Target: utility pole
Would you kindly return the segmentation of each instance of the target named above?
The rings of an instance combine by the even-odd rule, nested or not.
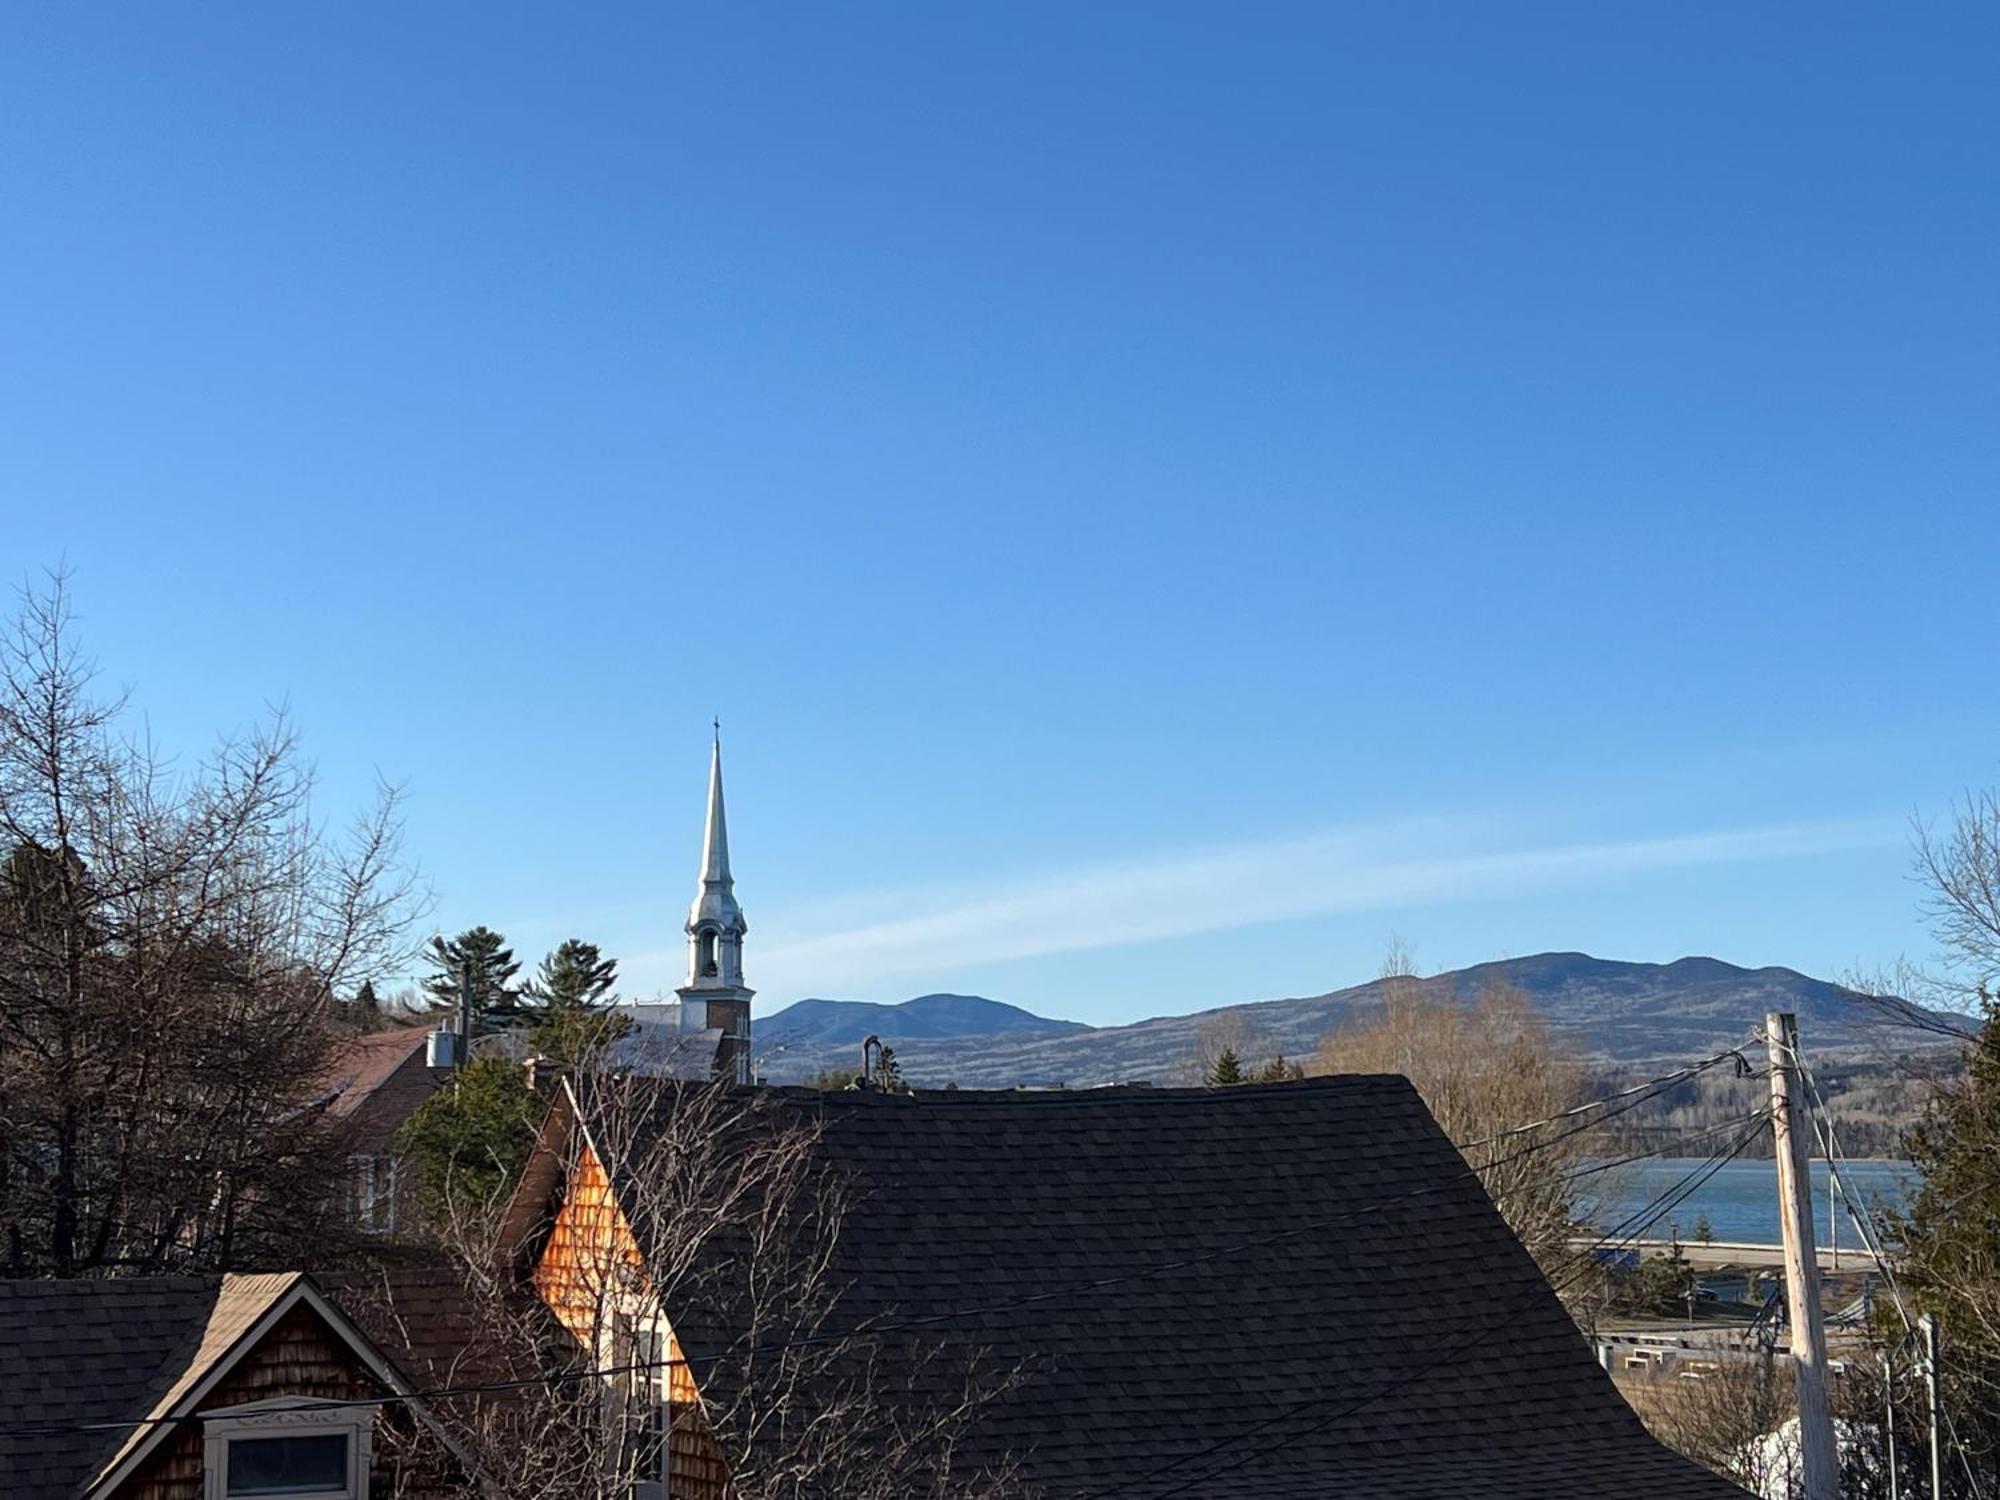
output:
[[[1918,1325],[1923,1347],[1923,1358],[1927,1397],[1932,1500],[1942,1500],[1942,1442],[1943,1412],[1939,1382],[1939,1336],[1935,1317],[1928,1312],[1920,1316]]]
[[[1766,1018],[1773,1126],[1790,1325],[1790,1344],[1797,1393],[1804,1478],[1802,1500],[1839,1500],[1839,1463],[1830,1408],[1826,1350],[1812,1212],[1808,1149],[1811,1132],[1805,1114],[1798,1070],[1798,1034],[1795,1014],[1772,1012]]]
[[[463,1046],[468,1050],[464,1061],[469,1061],[469,1048],[474,1022],[474,992],[472,966],[468,960],[460,965],[460,1030]]]

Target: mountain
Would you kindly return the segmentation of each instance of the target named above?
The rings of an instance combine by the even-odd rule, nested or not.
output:
[[[1044,1037],[1088,1030],[1082,1023],[1042,1018],[1020,1008],[980,996],[940,993],[920,996],[898,1004],[808,998],[761,1019],[755,1027],[760,1068],[774,1078],[804,1076],[824,1066],[858,1064],[858,1047],[871,1033],[895,1048],[900,1056],[911,1041],[969,1037],[1000,1038]]]
[[[1365,1019],[1381,1006],[1385,981],[1376,980],[1316,996],[1267,1001],[1101,1029],[1045,1019],[978,997],[924,997],[901,1006],[865,1006],[852,1002],[806,1001],[780,1012],[758,1027],[758,1068],[775,1082],[793,1081],[831,1063],[844,1066],[870,1029],[894,1045],[905,1076],[918,1084],[979,1087],[1181,1080],[1187,1073],[1202,1028],[1227,1009],[1239,1015],[1255,1056],[1307,1057],[1326,1033]],[[1747,969],[1702,956],[1657,965],[1599,959],[1580,953],[1550,953],[1483,964],[1414,981],[1425,996],[1470,1001],[1495,983],[1519,989],[1560,1038],[1581,1055],[1606,1064],[1663,1063],[1700,1058],[1747,1038],[1769,1010],[1794,1011],[1814,1052],[1888,1053],[1937,1044],[1938,1038],[1889,1021],[1879,1006],[1837,985],[1781,967]],[[835,1044],[802,1027],[788,1035],[779,1028],[798,1011],[806,1022],[829,1013],[808,1007],[833,1007],[844,1028]],[[935,1015],[958,1033],[931,1028],[891,1032],[878,1021],[913,1008]],[[972,1017],[1013,1017],[1029,1023],[970,1030],[961,1023]],[[929,1001],[969,1002],[968,1008],[926,1006]]]

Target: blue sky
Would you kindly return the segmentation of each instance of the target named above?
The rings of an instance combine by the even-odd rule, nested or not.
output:
[[[1394,934],[1430,969],[1555,947],[1652,960],[1694,952],[1823,972],[1924,950],[1907,871],[1906,820],[2000,774],[1992,600],[2000,540],[2000,206],[1992,8],[1064,5],[918,7],[14,6],[0,25],[0,561],[10,578],[66,562],[91,648],[167,745],[188,749],[287,701],[338,813],[380,772],[408,785],[409,836],[447,929],[488,921],[530,956],[575,933],[623,957],[635,993],[677,981],[712,713],[723,716],[736,866],[763,1001],[969,989],[1094,1022],[1327,988],[1367,976]]]

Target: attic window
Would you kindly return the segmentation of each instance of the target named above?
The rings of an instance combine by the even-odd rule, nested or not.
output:
[[[280,1402],[234,1408],[211,1415],[205,1423],[204,1500],[256,1500],[260,1497],[285,1497],[289,1500],[367,1500],[371,1434],[368,1417],[352,1409],[302,1409]]]
[[[225,1493],[229,1496],[339,1492],[347,1486],[350,1442],[346,1434],[295,1435],[233,1438],[227,1445]]]

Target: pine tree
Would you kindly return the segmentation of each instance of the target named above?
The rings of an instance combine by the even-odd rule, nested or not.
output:
[[[510,1189],[529,1155],[546,1107],[530,1087],[519,1064],[499,1056],[476,1059],[457,1072],[454,1087],[440,1089],[420,1106],[400,1130],[396,1141],[417,1171],[425,1204],[440,1224],[449,1219],[453,1203],[483,1210],[497,1204]]]
[[[877,1086],[885,1093],[911,1093],[910,1087],[904,1080],[893,1048],[885,1044],[881,1046],[878,1065]]]
[[[587,1010],[607,1004],[616,979],[617,961],[603,957],[597,945],[574,938],[565,941],[543,959],[535,976],[522,987],[522,997],[528,1004],[548,1011]]]
[[[519,995],[513,981],[521,967],[501,934],[480,924],[449,939],[440,935],[433,937],[425,959],[436,971],[422,980],[423,988],[445,1009],[459,1005],[461,969],[470,967],[474,1010],[488,1014],[511,1014],[517,1010]]]
[[[1937,1315],[1949,1356],[1947,1372],[1948,1404],[1956,1408],[1966,1441],[2000,1448],[2000,1420],[1986,1395],[2000,1380],[2000,1333],[1995,1332],[2000,1295],[2000,1178],[1993,1165],[2000,1156],[2000,1001],[1983,995],[1984,1024],[1965,1052],[1963,1073],[1938,1086],[1923,1115],[1904,1137],[1904,1151],[1921,1178],[1905,1212],[1889,1214],[1887,1238],[1896,1257],[1902,1282],[1921,1307]]]
[[[1246,1078],[1239,1056],[1233,1047],[1225,1047],[1217,1057],[1207,1081],[1212,1086],[1231,1086],[1244,1083]]]

